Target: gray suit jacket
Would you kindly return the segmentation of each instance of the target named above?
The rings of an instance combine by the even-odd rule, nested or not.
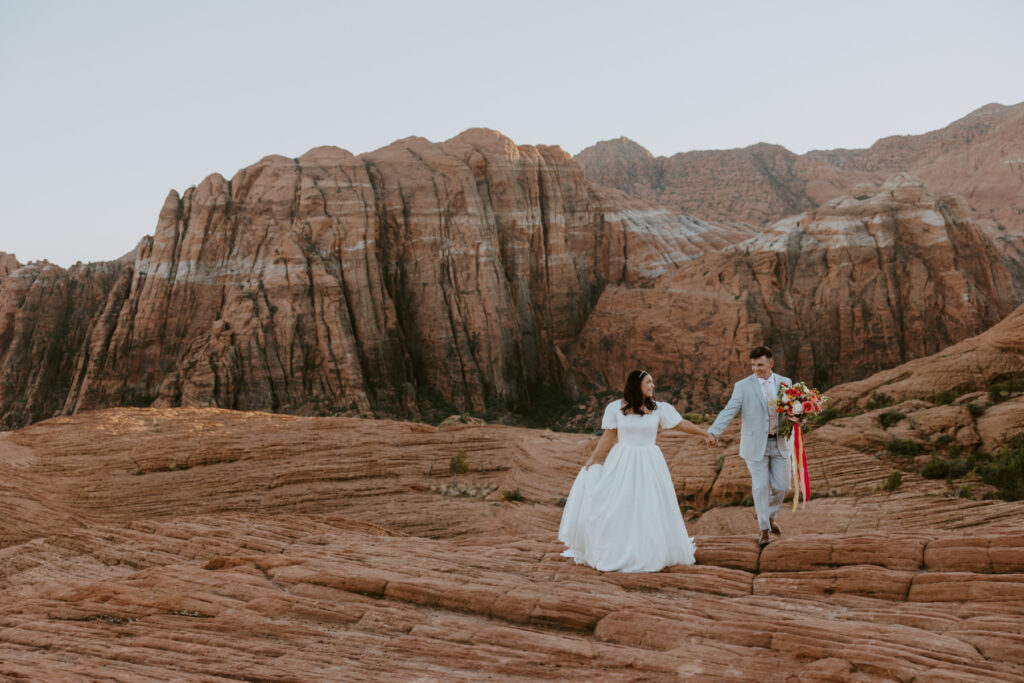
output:
[[[732,396],[709,429],[712,434],[718,437],[739,411],[742,420],[739,453],[742,458],[749,461],[757,461],[763,458],[767,442],[769,425],[767,401],[760,383],[753,373],[735,384]],[[785,455],[791,455],[792,446],[788,439],[779,438],[779,450]],[[777,382],[792,386],[791,379],[776,374]],[[781,415],[780,421],[784,419]]]

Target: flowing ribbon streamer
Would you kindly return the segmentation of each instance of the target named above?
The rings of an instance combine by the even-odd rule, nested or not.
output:
[[[792,467],[793,511],[797,509],[801,493],[803,496],[803,503],[807,502],[809,495],[809,477],[803,435],[799,421],[793,424],[792,441],[793,450]]]

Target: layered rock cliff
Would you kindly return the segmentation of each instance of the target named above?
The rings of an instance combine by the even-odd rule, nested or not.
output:
[[[439,144],[412,137],[358,158],[338,148],[317,148],[297,159],[271,156],[227,179],[215,174],[180,196],[172,191],[161,211],[156,232],[141,243],[132,267],[109,263],[70,271],[29,265],[5,276],[1,339],[18,339],[0,348],[6,368],[0,414],[5,424],[18,425],[55,414],[113,405],[205,405],[314,414],[379,412],[415,416],[425,401],[445,404],[456,410],[528,410],[532,391],[565,383],[564,347],[575,338],[606,283],[645,282],[703,253],[748,238],[752,231],[712,225],[588,185],[579,166],[559,148],[518,146],[495,131],[476,129]],[[86,285],[93,270],[104,276]],[[88,299],[73,304],[78,291]]]
[[[839,198],[819,208],[779,222],[754,239],[702,257],[642,288],[623,285],[607,287],[570,353],[591,388],[614,384],[631,369],[643,365],[663,384],[683,387],[683,398],[698,408],[712,407],[726,397],[731,383],[749,373],[748,350],[763,342],[775,347],[778,370],[794,378],[823,386],[854,380],[913,358],[924,356],[985,330],[1013,310],[1021,297],[990,240],[973,224],[963,200],[955,196],[935,197],[913,177],[899,174],[869,195]]]
[[[581,167],[557,147],[518,146],[495,131],[474,129],[441,144],[413,137],[358,157],[337,148],[316,148],[296,160],[272,155],[226,179],[216,173],[182,195],[170,193],[153,236],[143,239],[134,258],[64,270],[44,263],[21,266],[9,255],[0,262],[0,423],[14,427],[57,414],[110,406],[210,406],[295,413],[427,417],[450,411],[526,411],[552,388],[577,395],[618,386],[627,371],[640,364],[680,386],[695,404],[716,404],[746,366],[745,351],[764,340],[781,350],[780,368],[823,386],[856,378],[935,351],[989,327],[1020,302],[1020,294],[961,198],[933,196],[919,181],[903,176],[781,222],[751,241],[755,229],[737,224],[713,225],[586,181]]]
[[[44,262],[22,266],[11,255],[0,253],[0,426],[17,426],[62,412],[78,365],[89,361],[83,352],[93,331],[96,320],[125,295],[131,278],[131,269],[113,262],[78,265],[66,270]]]

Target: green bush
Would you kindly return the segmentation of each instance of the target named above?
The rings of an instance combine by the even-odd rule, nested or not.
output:
[[[971,487],[967,484],[962,484],[957,491],[957,496],[961,498],[966,498],[970,499],[973,498]]]
[[[941,434],[935,439],[934,443],[937,448],[944,448],[948,446],[954,442],[954,438],[948,434]]]
[[[901,457],[913,457],[918,455],[918,445],[913,441],[901,439],[894,439],[889,441],[886,447],[889,452],[893,455]]]
[[[931,479],[943,479],[948,475],[949,469],[949,462],[940,458],[933,458],[921,469],[921,475],[926,478]]]
[[[904,413],[895,411],[890,411],[879,414],[879,420],[883,428],[888,429],[902,420],[907,416]]]
[[[874,392],[866,405],[867,410],[874,410],[891,406],[895,403],[894,399],[890,396],[881,392]]]
[[[949,472],[948,473],[947,478],[954,479],[960,478],[969,472],[973,468],[968,463],[958,458],[953,458],[948,461]]]
[[[956,479],[962,477],[974,468],[973,464],[955,457],[947,459],[937,457],[933,457],[921,470],[921,475],[926,478],[931,479]]]
[[[1024,376],[1019,377],[1012,377],[990,384],[989,391],[990,398],[993,403],[998,403],[1004,401],[1012,395],[1017,393],[1024,392]]]
[[[967,458],[965,464],[968,470],[976,470],[985,465],[992,462],[992,456],[986,452],[978,450],[970,454]]]
[[[522,501],[524,500],[522,496],[518,487],[510,490],[505,490],[503,493],[504,500],[509,502],[518,501]]]
[[[974,402],[970,402],[966,404],[966,405],[971,415],[975,418],[980,417],[985,411],[985,406]]]
[[[469,472],[468,464],[466,460],[466,454],[465,450],[460,450],[457,454],[450,459],[450,472],[453,474],[461,474]]]
[[[947,389],[940,392],[932,397],[932,402],[937,405],[948,405],[953,403],[959,396],[955,391]]]
[[[899,471],[892,471],[883,482],[882,487],[883,491],[893,491],[901,486],[903,477]]]
[[[994,486],[998,489],[998,497],[1009,501],[1024,500],[1024,434],[1015,437],[1003,447],[998,455],[991,458],[990,462],[982,466],[980,470],[981,477],[984,482]]]

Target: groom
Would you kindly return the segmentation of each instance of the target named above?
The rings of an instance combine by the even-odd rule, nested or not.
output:
[[[770,532],[781,536],[781,530],[775,518],[790,484],[790,468],[791,444],[778,434],[779,417],[772,402],[776,398],[780,382],[792,386],[791,379],[773,373],[774,362],[771,350],[764,346],[758,346],[749,353],[753,374],[737,382],[730,399],[708,431],[716,439],[739,411],[742,419],[739,453],[750,471],[752,482],[752,493],[760,531],[758,542],[762,548],[770,543]]]

